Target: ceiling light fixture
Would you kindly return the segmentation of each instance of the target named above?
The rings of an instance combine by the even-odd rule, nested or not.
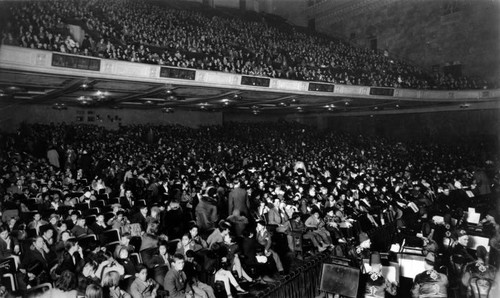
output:
[[[53,105],[53,109],[60,110],[66,110],[67,108],[65,104],[63,103],[56,103]]]

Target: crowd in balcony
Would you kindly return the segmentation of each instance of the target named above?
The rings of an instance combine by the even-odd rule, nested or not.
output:
[[[376,286],[368,280],[370,289],[380,287],[393,294],[398,291],[398,284],[381,282],[380,253],[404,245],[423,248],[428,266],[422,278],[415,278],[413,291],[418,298],[432,282],[446,292],[448,288],[469,289],[471,281],[481,277],[494,279],[499,262],[500,234],[496,205],[473,203],[481,217],[477,227],[489,240],[489,252],[480,245],[474,253],[467,245],[468,234],[467,209],[472,202],[470,196],[479,197],[498,192],[500,187],[499,159],[495,152],[486,150],[479,154],[476,146],[426,144],[408,144],[377,138],[320,132],[298,123],[261,123],[203,127],[196,129],[174,126],[129,126],[113,132],[92,125],[23,125],[16,134],[0,134],[0,186],[2,219],[0,229],[0,263],[12,261],[19,270],[10,271],[17,280],[17,293],[32,294],[30,290],[41,284],[51,283],[55,286],[42,297],[64,293],[68,297],[100,295],[116,297],[149,297],[169,295],[173,297],[230,297],[246,293],[255,283],[272,284],[284,277],[303,260],[319,254],[329,254],[344,258],[354,266],[363,266],[363,258],[372,258],[372,271],[366,273],[368,277],[376,276]],[[379,231],[389,243],[382,243],[369,231]],[[388,226],[398,230],[390,240],[384,231]],[[435,276],[435,280],[424,279],[426,273]],[[303,240],[298,247],[296,236]],[[454,270],[458,264],[463,270]]]
[[[421,68],[368,49],[358,48],[341,41],[313,33],[307,33],[287,25],[272,25],[264,20],[246,19],[200,10],[184,10],[145,1],[126,1],[122,0],[102,1],[85,1],[73,0],[69,1],[39,1],[8,4],[5,21],[3,19],[2,43],[31,48],[135,62],[190,68],[287,79],[326,82],[338,84],[425,89],[478,89],[488,85],[484,80],[426,72]],[[66,24],[80,24],[87,34],[80,44],[69,34]]]

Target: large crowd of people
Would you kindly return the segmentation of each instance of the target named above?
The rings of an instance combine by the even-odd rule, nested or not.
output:
[[[27,1],[5,4],[5,18],[2,22],[2,43],[32,48],[119,60],[234,73],[275,78],[326,82],[340,84],[420,89],[479,89],[489,85],[484,80],[465,77],[455,77],[437,72],[431,73],[401,60],[367,49],[355,47],[347,43],[314,33],[308,33],[288,25],[240,15],[236,17],[207,9],[180,9],[172,6],[144,1],[116,0],[106,1],[94,0],[90,1],[72,0],[68,1]],[[74,40],[67,28],[67,24],[79,24],[87,34],[81,43]]]
[[[489,252],[482,246],[477,247],[475,255],[467,247],[468,236],[467,213],[472,198],[500,192],[499,152],[485,150],[478,152],[478,145],[406,144],[384,139],[316,131],[310,127],[294,123],[233,124],[203,127],[195,129],[178,126],[128,126],[112,132],[92,125],[22,125],[16,134],[0,134],[0,193],[1,197],[0,262],[12,264],[20,270],[11,271],[17,283],[16,294],[32,295],[37,286],[48,282],[54,285],[43,297],[145,297],[230,297],[246,293],[255,284],[274,283],[292,270],[294,265],[316,254],[331,254],[349,260],[352,266],[363,266],[363,258],[371,259],[371,271],[367,272],[367,292],[397,293],[399,285],[385,281],[381,273],[380,252],[388,252],[390,247],[407,245],[424,248],[427,271],[416,277],[412,291],[414,297],[422,297],[430,288],[445,293],[452,287],[476,291],[468,285],[479,276],[493,280],[499,263],[500,235],[498,210],[489,205],[474,204],[481,220],[477,226],[489,241]],[[389,225],[397,227],[397,237],[387,244],[371,238],[369,232]],[[5,298],[12,294],[4,284],[0,291]]]

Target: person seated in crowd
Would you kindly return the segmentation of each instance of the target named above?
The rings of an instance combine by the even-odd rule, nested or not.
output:
[[[148,265],[149,268],[153,268],[159,266],[167,266],[170,270],[170,265],[172,256],[168,253],[168,250],[169,246],[166,240],[160,240],[158,243],[158,253],[154,255],[153,256],[151,260]]]
[[[228,298],[232,298],[231,285],[235,288],[238,293],[244,294],[249,293],[241,288],[241,287],[233,275],[230,270],[232,266],[230,262],[228,261],[226,257],[223,257],[220,262],[220,266],[215,274],[215,282],[219,281],[223,282],[225,291]]]
[[[85,298],[102,298],[103,296],[103,290],[101,286],[96,284],[90,284],[86,287],[85,294]]]
[[[121,235],[119,242],[116,246],[114,250],[114,252],[112,252],[115,257],[119,255],[119,251],[123,248],[127,249],[129,253],[133,253],[136,249],[134,246],[130,245],[130,241],[131,237],[130,233],[126,232]]]
[[[51,226],[52,225],[45,225],[40,228],[41,232],[41,235],[47,248],[46,253],[46,257],[50,265],[51,264],[52,264],[55,260],[57,256],[56,251],[56,249],[54,241],[54,231]]]
[[[281,260],[280,256],[271,248],[272,244],[271,235],[267,229],[263,220],[259,220],[255,223],[257,224],[256,229],[256,239],[259,244],[263,249],[266,257],[272,257],[275,263],[276,268],[279,274],[284,274],[284,269]]]
[[[106,274],[103,278],[101,284],[103,288],[103,292],[105,297],[106,297],[115,298],[131,298],[132,296],[128,293],[119,287],[120,278],[120,274],[118,272],[114,271],[110,271],[106,273]]]
[[[199,272],[202,269],[200,264],[195,261],[195,252],[191,250],[188,250],[185,255],[186,255],[184,265],[183,271],[186,275],[186,278],[190,284],[192,288],[195,297],[206,298],[215,298],[215,296],[213,288],[207,284],[200,281],[199,276]]]
[[[37,212],[33,215],[33,219],[32,221],[28,223],[27,228],[29,229],[33,229],[35,230],[37,235],[41,234],[40,233],[40,227],[48,224],[49,223],[41,218],[41,214],[38,212]]]
[[[55,239],[53,240],[57,240],[57,232],[61,223],[60,222],[60,216],[57,214],[51,214],[49,218],[49,222],[51,226],[51,227],[55,233],[54,237]]]
[[[284,212],[283,207],[279,198],[280,197],[276,197],[273,202],[268,204],[269,208],[267,215],[268,220],[266,222],[270,225],[282,226],[288,220],[286,212]]]
[[[341,252],[347,241],[341,231],[336,219],[334,212],[335,207],[329,207],[324,209],[326,214],[324,218],[325,226],[326,230],[330,233],[330,236],[333,242],[332,244],[336,245],[335,249],[338,255],[344,254]]]
[[[230,272],[236,272],[238,279],[250,282],[254,281],[247,273],[244,269],[241,262],[240,257],[240,248],[238,244],[233,241],[233,237],[229,234],[224,236],[224,241],[219,248],[219,252],[226,257],[227,262],[231,264]]]
[[[82,270],[82,274],[78,276],[79,285],[84,283],[87,284],[93,283],[97,283],[97,284],[101,282],[101,278],[96,276],[96,272],[98,268],[97,262],[93,260],[98,258],[96,256],[91,260],[87,261],[84,265]]]
[[[124,233],[128,231],[129,234],[130,232],[130,222],[125,215],[125,211],[123,210],[119,210],[115,213],[115,216],[109,219],[107,223],[107,225],[111,227],[111,229],[116,229],[121,232],[119,233]]]
[[[331,237],[329,233],[326,229],[324,221],[321,218],[320,212],[318,208],[314,208],[311,212],[311,215],[306,219],[305,224],[306,228],[311,237],[310,238],[315,246],[317,247],[320,252],[333,247]]]
[[[77,287],[75,274],[68,270],[64,270],[54,284],[54,287],[43,293],[40,297],[43,298],[59,297],[64,298],[77,298]]]
[[[479,224],[482,228],[482,232],[489,238],[493,237],[496,234],[496,230],[500,228],[496,220],[497,216],[497,212],[494,210],[487,210],[489,211],[482,215],[484,216],[483,217]]]
[[[146,218],[147,218],[148,210],[148,206],[142,202],[138,202],[138,203],[133,205],[139,210],[133,214],[130,218],[131,225],[139,226],[137,227],[141,230],[139,231],[146,232],[147,230],[147,226],[148,226]],[[132,226],[131,229],[133,228]]]
[[[110,229],[104,221],[105,218],[103,213],[100,213],[96,215],[96,221],[89,226],[89,229],[93,231],[98,238],[107,230]]]
[[[174,254],[172,260],[171,265],[171,269],[167,273],[164,280],[164,289],[169,292],[169,297],[180,298],[194,298],[194,292],[184,271],[185,260],[183,255],[179,254]]]
[[[295,249],[296,241],[295,237],[300,237],[305,239],[305,230],[306,228],[304,224],[301,219],[300,212],[294,212],[288,221],[284,223],[281,229],[287,236],[288,247],[291,252],[295,253]],[[301,258],[300,254],[296,256]]]
[[[58,261],[57,269],[56,267],[55,272],[58,275],[67,270],[71,272],[79,272],[83,269],[84,263],[84,257],[82,249],[79,245],[77,240],[75,238],[71,238],[66,241],[65,245],[65,249]]]
[[[71,230],[71,232],[74,236],[78,238],[79,237],[88,235],[95,234],[91,229],[87,227],[85,218],[79,215],[78,216],[76,222],[74,226]]]
[[[456,230],[456,235],[457,241],[452,249],[452,261],[458,265],[459,265],[461,269],[462,267],[468,263],[472,262],[476,259],[468,252],[467,248],[469,237],[466,231],[464,230],[458,230],[457,232]]]
[[[136,267],[138,264],[134,263],[130,258],[129,252],[127,248],[125,247],[121,247],[118,252],[118,255],[116,256],[116,260],[124,269],[124,274],[130,276],[134,276],[137,274]]]
[[[48,276],[50,269],[49,264],[45,256],[48,249],[45,244],[41,236],[38,236],[32,239],[32,244],[29,248],[29,250],[24,256],[21,262],[21,272],[27,274],[29,284],[47,281],[49,279]]]
[[[130,287],[129,292],[132,298],[156,298],[159,286],[157,282],[150,278],[148,278],[148,269],[144,264],[139,264],[136,268],[135,278]]]
[[[446,275],[437,271],[434,269],[435,261],[435,255],[429,252],[425,258],[425,271],[415,276],[413,288],[411,290],[412,296],[413,298],[430,297],[448,297],[447,291],[448,283],[448,279]]]
[[[192,241],[195,245],[195,248],[206,249],[208,248],[208,244],[206,240],[202,238],[199,234],[199,227],[195,224],[193,223],[189,230],[189,232],[191,239],[191,243]]]
[[[186,252],[190,250],[195,251],[202,249],[200,245],[195,243],[191,238],[191,233],[187,233],[182,236],[181,240],[177,243],[176,253],[186,256]]]
[[[3,225],[1,226],[0,227],[0,260],[3,260],[9,257],[15,256],[16,255],[20,253],[20,247],[18,242],[16,238],[13,238],[10,234],[9,229],[7,226]],[[19,263],[19,259],[18,258],[17,263]]]
[[[128,189],[127,188],[123,197],[120,197],[120,202],[119,200],[120,207],[126,209],[124,210],[128,210],[133,209],[131,208],[135,206],[135,199],[133,195],[132,190]]]
[[[230,225],[228,222],[221,220],[218,225],[218,228],[217,228],[208,236],[207,241],[209,248],[213,248],[214,244],[218,243],[220,244],[224,242],[224,237],[229,234],[230,229]]]
[[[88,272],[90,276],[94,275],[98,279],[102,281],[103,277],[109,272],[114,271],[118,273],[120,277],[125,278],[126,273],[125,268],[118,260],[118,258],[114,258],[109,252],[102,251],[96,255],[94,260],[98,265],[93,274],[92,272]],[[126,276],[130,278],[130,275]],[[135,267],[134,270],[135,273]]]

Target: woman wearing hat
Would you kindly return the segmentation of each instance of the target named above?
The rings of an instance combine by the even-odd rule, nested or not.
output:
[[[365,298],[384,298],[387,291],[392,296],[396,295],[397,290],[397,286],[394,282],[393,284],[382,275],[382,267],[380,259],[380,254],[377,252],[373,252],[370,257],[370,270],[363,275],[365,286]]]

